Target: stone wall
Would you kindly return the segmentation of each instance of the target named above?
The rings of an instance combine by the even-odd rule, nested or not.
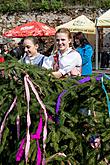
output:
[[[20,25],[29,21],[35,20],[36,21],[42,22],[54,27],[67,22],[77,17],[78,16],[83,14],[87,16],[90,20],[95,21],[96,16],[98,16],[104,11],[100,9],[98,10],[86,8],[73,8],[71,9],[65,9],[64,11],[60,12],[55,12],[57,11],[51,12],[43,12],[39,11],[24,13],[12,13],[14,14],[8,13],[4,14],[0,14],[0,35],[2,35],[2,33],[17,26],[18,25]]]
[[[8,30],[12,28],[27,22],[30,21],[34,20],[36,21],[45,23],[53,27],[55,27],[59,25],[67,22],[70,21],[83,14],[84,15],[88,17],[88,18],[94,22],[95,22],[95,18],[98,17],[105,12],[105,11],[101,9],[87,8],[82,8],[78,6],[79,7],[73,7],[69,9],[64,9],[63,11],[57,12],[58,11],[50,12],[45,12],[37,11],[25,13],[12,13],[0,14],[0,35],[2,36],[3,33]],[[48,37],[43,39],[45,43],[45,47],[44,52],[46,52],[51,45],[52,45],[54,41],[53,37]],[[95,39],[93,36],[89,41],[93,46],[94,48],[95,43]]]

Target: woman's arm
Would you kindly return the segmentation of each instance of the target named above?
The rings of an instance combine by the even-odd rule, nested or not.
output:
[[[90,61],[93,54],[93,50],[91,46],[90,45],[86,45],[85,49],[84,50],[84,54],[82,56],[82,65],[84,65]]]

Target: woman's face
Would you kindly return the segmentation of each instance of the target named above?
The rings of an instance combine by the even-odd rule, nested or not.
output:
[[[76,46],[80,46],[80,40],[77,38],[75,38],[75,42]]]
[[[59,49],[61,53],[64,53],[69,47],[69,45],[71,41],[71,39],[69,39],[68,34],[64,33],[57,33],[55,38],[56,44],[57,49],[58,47],[58,51]]]
[[[25,54],[26,52],[28,56],[31,57],[36,55],[37,54],[38,44],[35,45],[32,40],[28,39],[25,39],[23,43],[24,48],[25,52]]]

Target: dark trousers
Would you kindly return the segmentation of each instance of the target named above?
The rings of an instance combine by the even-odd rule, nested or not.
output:
[[[109,66],[109,53],[105,52],[102,52],[101,55],[101,66],[99,67],[104,68],[108,68]]]

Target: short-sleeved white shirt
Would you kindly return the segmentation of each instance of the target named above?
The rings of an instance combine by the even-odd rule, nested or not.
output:
[[[59,59],[59,68],[60,74],[61,72],[63,76],[64,75],[70,72],[73,68],[78,67],[80,67],[82,64],[82,60],[80,54],[76,51],[71,48],[70,47],[67,51],[62,54],[58,51]],[[53,69],[54,58],[53,55],[49,56],[48,58],[44,58],[43,64],[42,66],[48,69]]]

